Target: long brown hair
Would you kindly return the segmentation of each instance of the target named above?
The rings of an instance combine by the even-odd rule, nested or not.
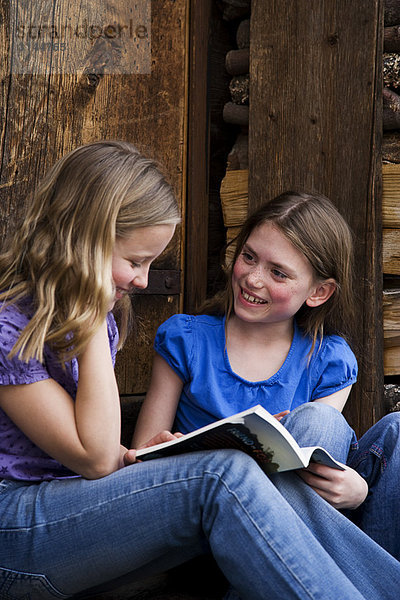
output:
[[[105,318],[113,292],[111,267],[113,250],[116,238],[126,236],[135,228],[166,224],[176,224],[180,221],[177,203],[171,188],[153,161],[142,156],[133,144],[121,141],[99,141],[79,147],[62,158],[52,167],[36,190],[25,218],[0,256],[0,302],[15,303],[28,297],[32,299],[34,311],[33,317],[23,331],[10,355],[18,354],[26,361],[33,357],[43,361],[43,344],[48,343],[59,354],[61,362],[81,352],[91,335]],[[121,343],[125,340],[129,320],[130,299],[126,298],[121,301],[122,326]]]
[[[354,318],[353,273],[353,249],[352,234],[345,220],[331,202],[323,195],[297,191],[286,191],[263,205],[247,218],[234,242],[235,246],[233,257],[226,270],[227,280],[225,289],[203,305],[199,312],[226,315],[228,320],[233,307],[232,280],[233,267],[249,236],[255,228],[266,222],[272,222],[309,261],[318,280],[333,278],[337,284],[333,294],[325,303],[313,308],[303,305],[296,315],[296,321],[305,333],[312,337],[314,346],[318,336],[322,339],[323,335],[335,333],[351,341]]]

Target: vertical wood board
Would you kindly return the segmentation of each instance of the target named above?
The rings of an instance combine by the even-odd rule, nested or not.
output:
[[[186,249],[185,292],[184,303],[186,313],[194,312],[199,305],[205,300],[207,285],[208,208],[208,192],[209,128],[207,97],[208,50],[211,4],[210,0],[190,0],[190,31],[188,48],[189,58],[188,87],[188,137],[187,190],[186,217]]]
[[[383,344],[381,307],[382,287],[381,246],[381,201],[380,148],[382,123],[381,118],[382,0],[331,1],[327,0],[253,0],[251,19],[249,147],[249,206],[250,210],[283,191],[295,188],[318,191],[330,197],[348,221],[355,235],[358,344],[364,355],[359,354],[359,378],[345,412],[354,426],[360,433],[373,424],[383,411]]]
[[[24,213],[30,194],[38,180],[55,160],[78,145],[100,139],[124,139],[136,144],[141,151],[158,160],[171,183],[182,207],[185,198],[186,134],[187,95],[186,90],[186,56],[188,0],[158,0],[151,3],[151,60],[149,73],[110,73],[104,68],[105,57],[94,43],[92,52],[88,54],[85,68],[72,73],[61,68],[65,57],[62,49],[45,57],[49,61],[47,73],[11,73],[12,54],[15,50],[10,17],[10,2],[0,0],[0,77],[1,83],[0,138],[1,159],[0,170],[0,235],[2,239]],[[117,360],[117,371],[121,393],[144,393],[149,378],[138,363],[151,360],[151,343],[148,339],[133,349],[121,353]],[[145,320],[151,315],[153,323],[160,322],[178,310],[183,302],[179,294],[171,303],[166,295],[153,302],[151,295],[140,303],[141,317]],[[180,271],[182,260],[182,230],[180,227],[166,253],[154,264],[158,268]],[[61,13],[66,20],[69,14],[80,14],[80,23],[89,22],[90,3],[79,0],[54,0],[53,4],[61,5]],[[117,15],[127,18],[132,5],[126,0],[113,0],[113,4]],[[43,22],[44,14],[35,14],[37,4],[27,2],[26,24],[31,18],[35,24]],[[122,367],[125,360],[129,361],[130,369]],[[163,309],[156,313],[159,302],[163,303]]]

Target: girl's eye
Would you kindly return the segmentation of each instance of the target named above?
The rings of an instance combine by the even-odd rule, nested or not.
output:
[[[130,263],[133,269],[134,268],[139,268],[140,266],[140,264],[133,261],[130,261]]]
[[[287,275],[276,269],[272,269],[272,274],[279,279],[286,279],[287,277]]]
[[[245,261],[250,262],[252,262],[254,259],[254,257],[249,253],[245,251],[244,250],[241,254]]]

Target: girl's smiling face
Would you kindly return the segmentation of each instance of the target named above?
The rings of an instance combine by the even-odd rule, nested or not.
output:
[[[175,230],[175,225],[155,225],[133,229],[129,236],[117,238],[114,248],[112,262],[112,277],[115,291],[115,295],[112,304],[134,289],[143,289],[147,287],[148,283],[148,274],[151,263],[162,253],[172,238]]]
[[[307,258],[298,250],[272,222],[267,221],[254,229],[248,238],[234,265],[232,279],[232,285],[234,304],[234,312],[237,317],[248,322],[273,323],[292,321],[295,314],[317,289],[319,284],[315,277],[313,269]]]

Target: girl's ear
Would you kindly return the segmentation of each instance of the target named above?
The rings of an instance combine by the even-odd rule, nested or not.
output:
[[[306,302],[307,306],[312,307],[316,307],[321,305],[324,303],[332,296],[336,289],[337,285],[335,280],[331,278],[319,283],[312,293],[307,299]]]

